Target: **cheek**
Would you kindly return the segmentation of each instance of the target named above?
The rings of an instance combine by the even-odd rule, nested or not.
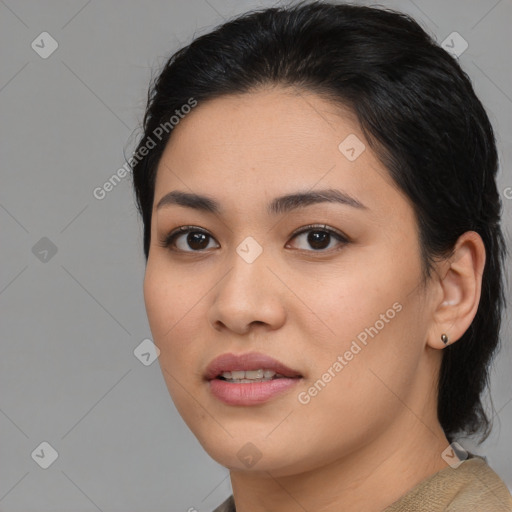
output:
[[[315,284],[306,277],[299,280],[295,277],[295,289],[304,291],[301,297],[308,306],[314,323],[317,335],[313,336],[313,325],[308,321],[309,339],[317,348],[330,346],[338,350],[348,349],[351,341],[357,337],[363,342],[373,334],[389,331],[389,326],[400,321],[400,312],[415,280],[415,276],[406,276],[402,270],[400,277],[398,271],[383,262],[360,259],[358,264],[345,264],[350,271],[333,269],[327,274],[316,278]]]
[[[172,326],[170,314],[174,311],[173,296],[171,293],[166,279],[154,264],[148,262],[144,279],[144,298],[147,316],[154,339],[154,342],[158,344],[161,340],[165,331],[165,325],[168,329]]]
[[[402,401],[410,390],[421,353],[414,341],[406,337],[406,326],[411,322],[405,305],[392,319],[386,317],[389,323],[374,317],[374,310],[366,310],[367,321],[361,318],[365,315],[359,310],[360,326],[350,322],[351,335],[347,326],[346,334],[342,333],[335,342],[313,350],[305,350],[305,356],[316,362],[297,402],[301,418],[307,418],[301,425],[323,447],[322,437],[332,439],[331,450],[356,447],[366,439],[371,439],[390,425],[405,410]],[[338,323],[341,332],[344,322],[340,319]]]
[[[370,424],[380,412],[386,419],[393,406],[400,405],[392,391],[400,395],[407,392],[408,383],[413,380],[414,372],[422,353],[422,335],[425,326],[422,318],[421,295],[415,292],[419,277],[418,269],[414,264],[407,268],[399,261],[384,260],[364,263],[360,259],[360,265],[352,267],[352,271],[324,276],[307,300],[315,307],[315,316],[301,321],[305,335],[304,358],[313,362],[308,386],[313,385],[313,389],[304,388],[311,400],[312,409],[318,407],[318,417],[325,417],[326,411],[339,413],[343,418],[344,411],[351,410],[350,417],[343,420],[349,423]]]
[[[170,395],[180,414],[191,429],[199,420],[202,413],[200,408],[193,407],[195,401],[191,401],[190,394],[194,392],[190,382],[196,378],[197,361],[201,360],[202,345],[199,327],[204,319],[204,312],[201,308],[200,298],[204,295],[205,291],[193,286],[180,282],[178,276],[174,277],[173,272],[152,264],[147,266],[144,282],[144,297],[148,319],[154,343],[160,349],[159,364]]]
[[[200,301],[205,292],[198,286],[191,286],[181,281],[178,275],[167,269],[152,263],[148,264],[144,280],[144,297],[147,315],[154,342],[161,351],[161,359],[167,360],[167,354],[171,351],[177,360],[181,356],[181,352],[187,349],[190,353],[194,348],[194,344],[190,342],[194,338],[194,326],[198,325],[199,317],[204,315],[201,310]]]

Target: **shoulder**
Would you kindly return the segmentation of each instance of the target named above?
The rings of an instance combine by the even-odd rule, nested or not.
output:
[[[213,512],[236,512],[233,495],[230,495],[225,501],[212,511]]]
[[[386,508],[384,512],[405,512],[415,511],[442,512],[465,512],[476,509],[480,512],[512,512],[512,497],[506,485],[487,463],[485,459],[479,456],[473,455],[456,468],[448,467],[438,472],[416,485],[401,498],[390,506]]]
[[[414,487],[397,501],[388,507],[382,512],[466,512],[470,510],[478,510],[478,512],[512,512],[512,497],[507,487],[497,474],[493,471],[482,457],[473,455],[455,469],[450,467],[444,469],[427,478]],[[233,495],[231,495],[212,512],[236,512]]]

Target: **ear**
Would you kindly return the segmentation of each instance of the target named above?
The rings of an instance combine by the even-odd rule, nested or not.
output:
[[[427,343],[431,348],[440,349],[459,340],[469,327],[476,314],[480,300],[483,272],[486,258],[485,247],[480,235],[473,231],[468,231],[459,237],[450,258],[440,263],[437,272],[434,284],[436,288],[434,295],[435,299],[433,314],[433,321],[429,329]],[[445,344],[442,339],[442,334],[446,334],[448,340]]]

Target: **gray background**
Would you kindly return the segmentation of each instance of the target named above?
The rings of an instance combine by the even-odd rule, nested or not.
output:
[[[0,0],[0,41],[2,68],[0,83],[1,156],[0,220],[2,229],[0,295],[2,353],[0,360],[0,509],[4,511],[187,511],[190,507],[209,512],[231,492],[228,471],[210,459],[182,421],[170,399],[157,361],[147,367],[133,354],[139,343],[151,336],[144,309],[142,286],[144,267],[141,231],[128,176],[100,201],[92,194],[122,166],[138,135],[150,77],[178,47],[237,13],[276,2],[211,0],[171,1],[30,1]],[[470,45],[459,58],[488,111],[497,133],[501,162],[500,187],[503,193],[507,244],[512,241],[512,157],[511,0],[449,1],[382,1],[383,5],[410,13],[440,42],[457,30]],[[512,446],[511,325],[509,312],[504,320],[504,345],[493,370],[491,392],[496,411],[495,428],[490,439],[478,448],[469,439],[464,446],[488,457],[489,462],[512,490]],[[59,43],[56,51],[44,60],[30,45],[45,30]],[[58,452],[58,457],[48,469],[42,469],[31,454],[45,441]]]

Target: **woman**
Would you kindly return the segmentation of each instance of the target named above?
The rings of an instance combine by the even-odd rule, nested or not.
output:
[[[171,57],[150,89],[142,137],[132,160],[135,194],[144,225],[144,250],[147,261],[144,288],[147,313],[166,384],[179,413],[210,456],[230,470],[233,493],[216,511],[365,511],[512,510],[512,498],[503,482],[482,458],[467,452],[455,439],[461,434],[489,433],[490,424],[480,398],[487,381],[489,363],[498,343],[503,296],[502,269],[504,246],[500,224],[500,200],[496,187],[497,155],[492,126],[460,65],[406,15],[378,8],[312,2],[248,13],[197,39]]]

